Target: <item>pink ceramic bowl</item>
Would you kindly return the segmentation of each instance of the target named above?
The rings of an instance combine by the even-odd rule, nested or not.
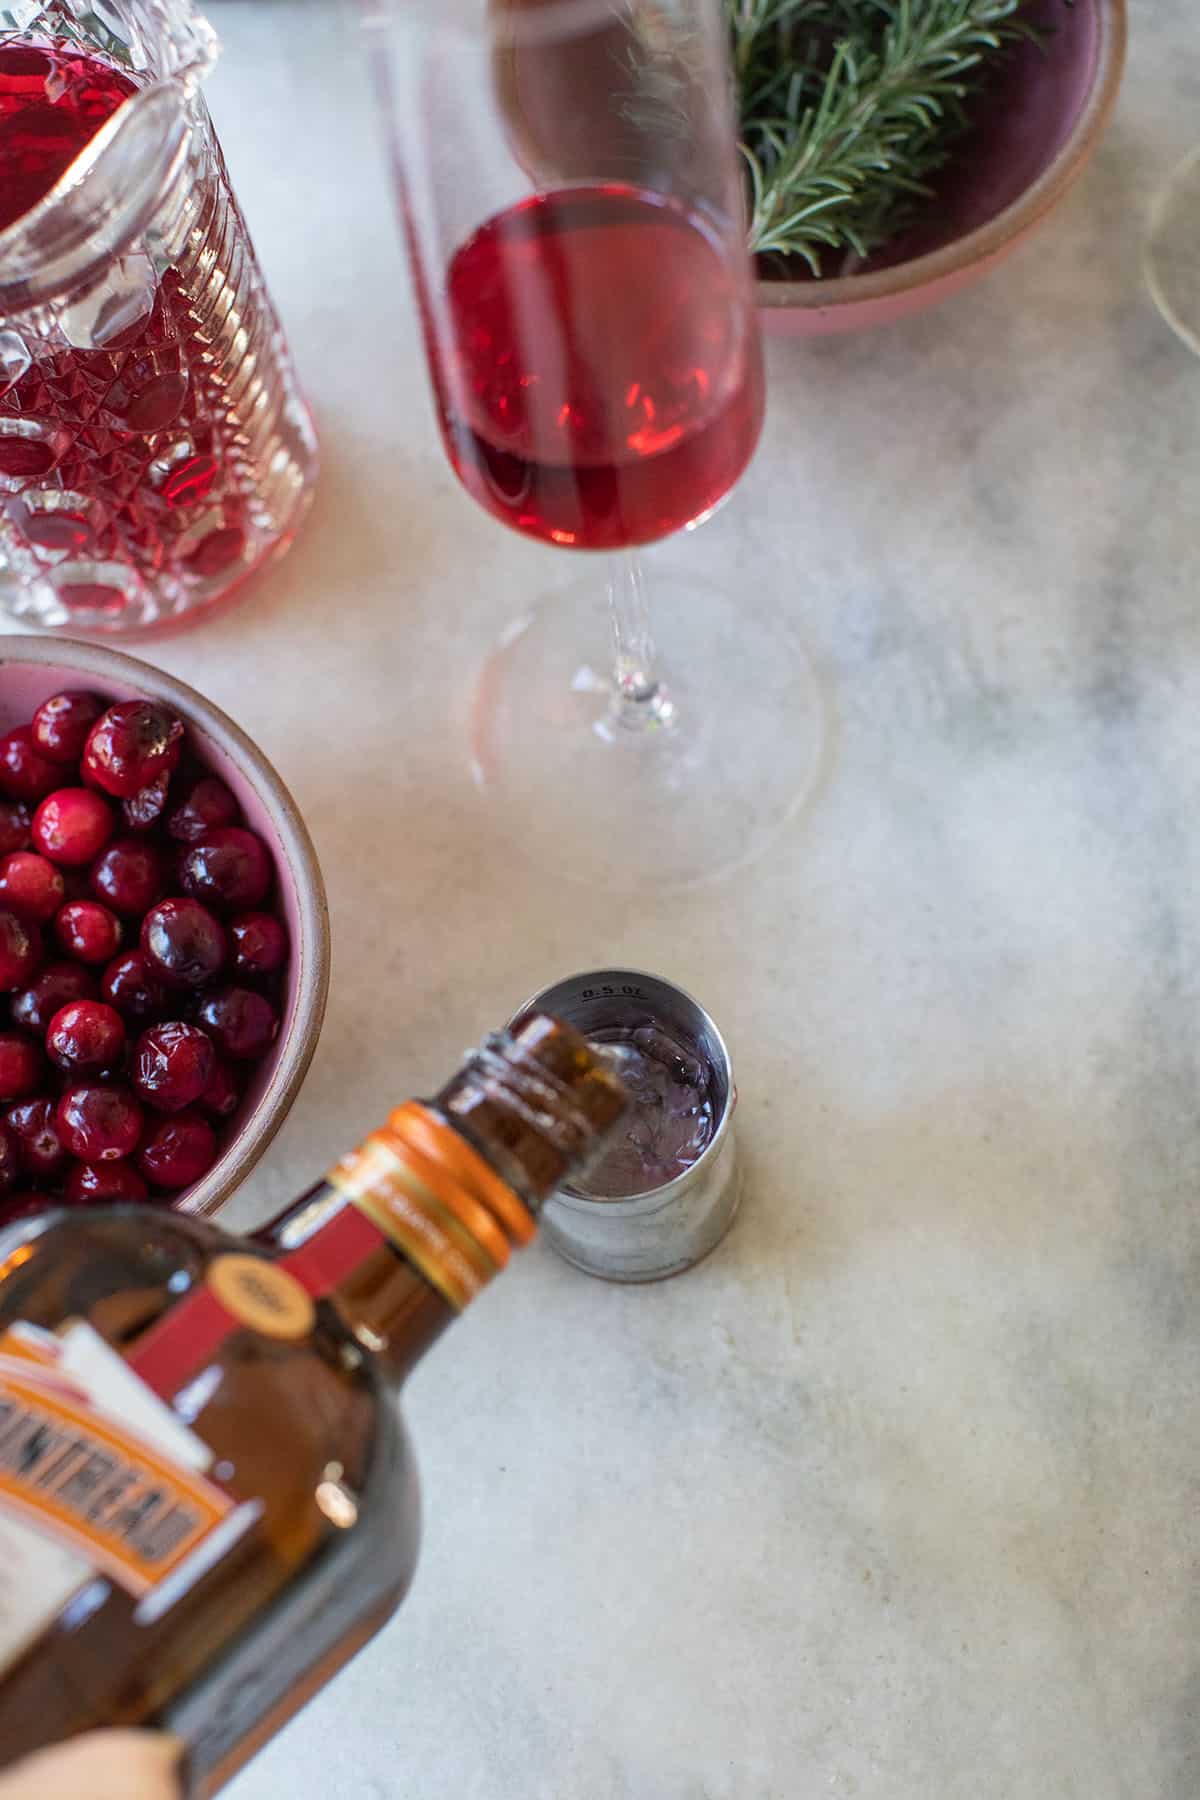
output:
[[[184,720],[194,754],[233,789],[249,826],[263,837],[273,853],[278,877],[278,900],[292,940],[287,990],[279,1036],[270,1055],[256,1069],[239,1113],[227,1124],[224,1150],[206,1175],[172,1202],[181,1211],[205,1215],[213,1213],[247,1177],[286,1117],[314,1053],[324,1015],[329,977],[329,923],[324,887],[314,848],[291,795],[261,751],[227,715],[189,686],[142,661],[98,645],[49,637],[0,636],[0,734],[26,722],[41,701],[63,687],[86,688],[113,700],[144,696],[164,701]]]
[[[1100,139],[1113,110],[1123,68],[1126,42],[1126,0],[1036,0],[1029,19],[1048,33],[1045,48],[1025,43],[1013,53],[961,155],[943,180],[927,221],[852,274],[790,280],[759,279],[757,293],[763,330],[774,335],[821,336],[887,323],[931,306],[977,280],[1007,256],[1043,222],[1076,180]]]

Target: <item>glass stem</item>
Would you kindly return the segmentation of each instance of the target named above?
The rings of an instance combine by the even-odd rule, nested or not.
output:
[[[608,736],[614,727],[629,733],[666,729],[675,721],[675,706],[659,676],[641,561],[636,552],[625,552],[610,558],[608,585],[609,609],[614,654],[614,666],[610,705],[603,733]]]

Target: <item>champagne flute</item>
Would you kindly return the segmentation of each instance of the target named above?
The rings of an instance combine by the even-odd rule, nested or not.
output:
[[[703,580],[648,579],[637,550],[708,518],[744,472],[759,439],[765,395],[720,0],[459,0],[407,10],[398,0],[375,0],[368,17],[442,439],[450,463],[471,497],[510,528],[558,548],[607,553],[608,577],[574,583],[511,623],[485,664],[472,713],[472,769],[516,840],[539,861],[604,887],[679,886],[719,873],[760,853],[798,806],[812,777],[820,735],[820,707],[806,661],[776,620]],[[599,661],[607,609],[611,670]],[[660,663],[655,643],[661,628],[669,649]]]

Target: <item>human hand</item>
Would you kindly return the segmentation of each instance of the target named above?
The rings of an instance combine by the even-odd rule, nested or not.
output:
[[[22,1760],[0,1776],[0,1800],[93,1800],[180,1800],[178,1772],[181,1747],[178,1740],[163,1734],[140,1731],[110,1730],[90,1733]]]

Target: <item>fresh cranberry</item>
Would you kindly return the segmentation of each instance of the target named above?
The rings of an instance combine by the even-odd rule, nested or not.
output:
[[[34,745],[43,757],[56,764],[76,763],[82,755],[91,727],[104,710],[105,702],[94,694],[80,691],[67,691],[52,696],[42,703],[35,712],[31,728]]]
[[[174,1190],[188,1186],[204,1175],[216,1159],[217,1149],[215,1134],[209,1122],[194,1111],[186,1111],[157,1123],[147,1136],[138,1155],[138,1167],[154,1186]]]
[[[121,929],[118,919],[108,908],[94,901],[81,900],[67,903],[57,914],[54,927],[57,940],[65,953],[87,964],[106,963],[113,957],[120,945]]]
[[[164,773],[169,775],[179,761],[185,727],[165,706],[149,700],[122,701],[110,707],[90,730],[83,756],[83,771],[87,781],[120,799],[133,797]]]
[[[212,1036],[221,1050],[234,1061],[253,1060],[263,1056],[275,1040],[279,1023],[275,1009],[263,995],[245,988],[230,985],[207,997],[198,1010],[199,1021]]]
[[[213,1072],[206,1088],[199,1101],[202,1110],[214,1117],[222,1119],[228,1118],[236,1111],[241,1099],[240,1089],[231,1068],[220,1059],[214,1058]]]
[[[45,922],[52,918],[64,901],[65,889],[62,872],[49,861],[33,852],[21,851],[6,856],[0,864],[0,903],[31,922]]]
[[[181,842],[192,844],[204,837],[213,829],[236,824],[240,811],[236,798],[224,782],[213,776],[205,776],[196,781],[182,802],[169,815],[167,825],[168,835]]]
[[[31,803],[39,800],[57,786],[61,778],[59,769],[38,752],[29,726],[22,726],[0,737],[0,790],[12,800]]]
[[[143,1115],[141,1106],[131,1091],[123,1086],[82,1083],[67,1088],[58,1102],[56,1117],[59,1134],[63,1145],[69,1154],[85,1162],[108,1162],[130,1155],[136,1148],[142,1134]]]
[[[92,898],[90,879],[90,871],[86,866],[69,867],[63,866],[62,871],[64,884],[65,900],[70,901]]]
[[[157,823],[165,810],[170,780],[170,773],[164,770],[156,779],[134,795],[122,800],[122,810],[125,821],[132,831],[147,831]]]
[[[112,836],[114,821],[112,809],[101,796],[86,788],[60,788],[43,800],[34,817],[32,832],[36,848],[53,862],[71,867],[90,863],[97,857]]]
[[[45,1183],[53,1181],[65,1165],[67,1156],[58,1128],[55,1103],[45,1097],[20,1102],[8,1108],[5,1114],[6,1125],[16,1136],[22,1168],[32,1180]]]
[[[287,960],[288,940],[284,926],[275,915],[262,912],[249,912],[237,916],[230,923],[234,971],[244,977],[261,978],[277,972]]]
[[[40,1047],[29,1037],[16,1032],[0,1032],[0,1101],[10,1102],[26,1098],[36,1092],[43,1074],[43,1059]]]
[[[143,1023],[161,1016],[166,1004],[165,993],[161,982],[143,951],[136,949],[122,954],[113,960],[104,971],[101,983],[101,992],[105,1000],[126,1018]]]
[[[146,1030],[138,1040],[134,1054],[133,1082],[138,1094],[145,1102],[161,1112],[176,1113],[200,1100],[206,1091],[216,1065],[216,1057],[212,1042],[204,1031],[184,1022],[171,1021]]]
[[[10,992],[24,987],[32,980],[42,961],[41,939],[12,910],[0,909],[0,992]]]
[[[226,935],[217,918],[195,899],[169,898],[150,909],[143,920],[141,943],[153,970],[170,985],[198,987],[214,978],[226,963],[228,952]]]
[[[60,1068],[71,1074],[93,1073],[115,1067],[121,1059],[126,1039],[125,1026],[120,1016],[112,1006],[92,999],[68,1003],[55,1014],[46,1036],[46,1050],[52,1061]]]
[[[180,882],[185,892],[220,910],[257,908],[270,890],[273,870],[270,855],[260,838],[243,827],[228,826],[213,829],[181,854],[179,864]]]
[[[95,999],[97,984],[93,973],[78,963],[62,961],[48,964],[31,984],[13,995],[10,1002],[10,1013],[13,1024],[43,1039],[53,1017],[62,1007],[74,1001]]]
[[[92,867],[90,879],[93,893],[118,913],[142,915],[165,893],[166,873],[163,855],[154,844],[140,838],[125,837],[117,840],[107,848]]]
[[[21,1172],[19,1142],[15,1132],[6,1124],[0,1122],[0,1194],[8,1194],[14,1187]]]
[[[65,1184],[65,1199],[72,1205],[98,1205],[142,1202],[148,1198],[148,1187],[134,1164],[123,1159],[96,1163],[77,1162],[72,1165]]]
[[[31,841],[31,817],[28,807],[16,801],[0,800],[0,855],[8,855],[28,848]]]

